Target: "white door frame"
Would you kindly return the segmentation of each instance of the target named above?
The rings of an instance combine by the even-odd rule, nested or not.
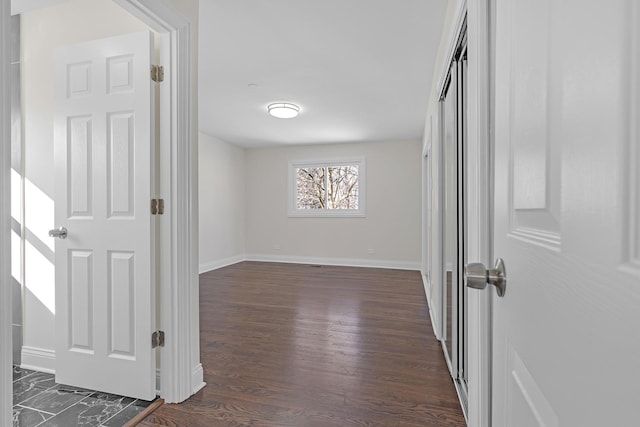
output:
[[[10,249],[10,173],[11,143],[10,80],[11,76],[10,69],[11,56],[10,47],[10,1],[0,1],[0,146],[0,288],[0,425],[11,425],[12,415],[12,350],[11,318],[12,304],[11,292]]]
[[[192,79],[194,71],[191,66],[192,52],[191,23],[175,11],[165,1],[151,0],[113,0],[157,32],[169,37],[170,64],[163,64],[166,70],[165,85],[161,97],[170,100],[170,106],[161,105],[161,137],[160,156],[161,170],[160,189],[166,202],[165,214],[160,227],[160,323],[160,329],[165,332],[165,346],[161,349],[160,394],[168,403],[181,402],[205,386],[199,352],[199,292],[197,260],[197,163],[194,158],[197,152],[193,142],[193,124],[196,119],[192,113],[192,86],[198,83]]]
[[[192,54],[191,22],[172,9],[166,1],[150,0],[113,0],[158,32],[166,35],[170,45],[170,64],[164,65],[169,77],[166,82],[170,93],[169,104],[163,111],[165,129],[171,133],[162,136],[161,161],[166,168],[160,183],[167,206],[161,227],[162,244],[160,258],[160,327],[166,333],[166,345],[161,350],[160,394],[168,402],[181,402],[205,385],[199,357],[199,314],[197,260],[197,165],[195,158],[197,150],[193,141],[196,119],[192,109],[192,91],[196,83],[191,63]],[[9,425],[12,416],[11,363],[12,358],[10,264],[10,79],[10,2],[3,0],[0,4],[0,156],[0,166],[0,423]]]
[[[468,77],[468,103],[467,118],[468,140],[467,149],[468,157],[467,170],[469,183],[473,183],[473,200],[467,200],[469,229],[476,233],[469,233],[467,242],[468,262],[481,262],[488,266],[493,266],[493,234],[492,227],[493,217],[492,146],[490,138],[491,124],[491,68],[493,51],[490,47],[490,0],[469,0],[467,15]],[[468,372],[469,376],[468,423],[469,427],[491,427],[491,377],[492,355],[491,336],[492,326],[491,319],[492,301],[495,293],[492,288],[481,292],[472,290],[468,293],[469,359]]]
[[[459,0],[452,25],[448,34],[446,55],[439,71],[438,94],[443,92],[446,79],[465,17],[467,18],[467,41],[468,53],[467,94],[468,98],[467,123],[468,138],[467,151],[467,172],[469,176],[468,182],[474,184],[474,188],[468,188],[475,196],[467,198],[469,230],[467,243],[469,262],[482,262],[486,265],[492,265],[492,208],[493,204],[491,163],[492,159],[490,137],[490,79],[491,63],[489,5],[491,0]],[[491,304],[493,292],[469,292],[468,303],[469,328],[468,381],[468,405],[467,418],[469,427],[491,427]]]

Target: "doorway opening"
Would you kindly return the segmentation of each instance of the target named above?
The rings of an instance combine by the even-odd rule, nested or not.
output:
[[[109,356],[101,362],[116,360],[122,365],[122,358],[156,360],[156,351],[139,344],[152,333],[140,333],[140,327],[155,328],[155,319],[140,308],[146,306],[156,307],[152,285],[151,297],[142,298],[138,286],[125,289],[126,280],[113,280],[109,288],[98,284],[97,277],[117,277],[118,262],[127,264],[133,271],[142,270],[149,251],[154,254],[150,226],[138,224],[145,234],[141,240],[145,253],[124,259],[128,236],[123,236],[106,255],[85,246],[88,234],[98,234],[105,224],[83,228],[76,222],[59,240],[52,238],[63,218],[78,220],[84,224],[104,217],[116,219],[119,230],[130,217],[144,218],[149,197],[142,191],[152,187],[146,183],[153,175],[145,171],[154,157],[139,150],[155,152],[153,130],[133,99],[152,99],[148,92],[158,89],[148,80],[148,59],[160,53],[151,51],[150,27],[111,1],[104,0],[90,4],[66,2],[46,8],[35,8],[13,16],[12,113],[12,227],[14,294],[14,364],[46,372],[55,372],[59,382],[104,391],[114,391],[97,384],[98,369],[82,369],[75,363],[63,363],[65,352],[96,359],[106,351],[97,350],[100,336],[110,336]],[[74,130],[64,137],[58,122],[63,108],[62,99],[86,100],[107,95],[117,98],[118,105],[111,98],[108,112],[75,113],[69,122]],[[143,56],[129,54],[130,44],[111,42],[89,47],[84,43],[141,31],[147,36],[138,37],[146,50]],[[63,73],[58,65],[62,48],[85,45],[82,60],[69,65]],[[150,362],[145,396],[127,390],[136,397],[151,398],[156,388],[156,365]],[[84,248],[86,271],[79,275],[79,264],[61,262],[60,254],[79,254],[79,248]],[[62,298],[60,274],[67,265],[72,271],[73,292]],[[110,195],[103,191],[96,173],[106,168],[113,178],[109,180]],[[114,302],[105,317],[97,314],[96,299]],[[110,51],[106,67],[99,66],[100,58],[92,56],[95,51]],[[98,85],[101,68],[111,79],[111,87]],[[100,213],[99,208],[105,199],[111,208],[110,214]],[[93,384],[89,385],[70,379],[65,370]],[[59,172],[69,173],[69,183],[60,185]],[[111,266],[99,272],[99,261],[108,258]],[[134,151],[137,163],[130,162],[122,156]],[[69,251],[59,246],[60,242],[73,242]],[[109,28],[100,26],[100,18],[109,21]],[[98,332],[105,326],[112,332],[108,334]],[[64,97],[61,88],[70,82]],[[151,102],[144,102],[145,110],[151,109]],[[67,161],[67,153],[70,167],[61,164],[61,160]],[[97,297],[103,289],[108,297]],[[102,99],[93,105],[107,105]],[[131,300],[135,288],[135,309]],[[122,295],[130,300],[122,305]],[[153,274],[148,282],[155,284]],[[70,24],[60,28],[59,22]],[[67,331],[73,338],[65,338]]]
[[[161,125],[161,147],[154,160],[166,166],[167,173],[158,179],[163,192],[161,196],[171,201],[164,213],[161,229],[162,237],[171,243],[162,246],[160,288],[162,312],[168,314],[161,317],[159,326],[170,338],[167,345],[159,350],[163,358],[162,371],[152,373],[162,377],[162,393],[167,401],[176,402],[184,400],[204,385],[198,356],[197,273],[190,263],[196,229],[193,225],[194,178],[193,145],[196,124],[191,118],[191,108],[195,86],[192,82],[191,44],[198,28],[191,25],[197,21],[193,2],[176,2],[170,6],[135,0],[116,0],[104,4],[120,5],[131,14],[118,20],[119,24],[126,24],[138,19],[166,39],[161,53],[165,58],[165,83],[160,90],[166,92],[166,103],[162,103],[161,113],[167,117]],[[53,351],[35,351],[52,349],[53,334],[47,334],[44,327],[34,329],[38,335],[27,334],[31,343],[41,338],[50,340],[39,345],[32,345],[27,353],[33,362],[31,366],[53,371]],[[50,181],[39,176],[51,171],[46,152],[37,159],[43,159],[43,167],[31,167],[40,189],[51,193]],[[105,19],[90,29],[85,23],[64,27],[59,31],[104,31],[112,29],[113,23]],[[38,229],[39,235],[44,234],[40,248],[46,246],[49,250],[44,252],[51,255],[47,233],[53,224],[44,222]],[[34,296],[31,313],[55,314],[53,310],[33,310],[39,300],[52,301],[52,297],[40,299]],[[3,340],[3,348],[12,348],[8,327]],[[25,339],[20,356],[22,365],[30,365],[25,357]],[[9,78],[9,67],[0,74],[6,83]],[[51,322],[42,321],[30,324],[51,327]],[[4,50],[3,60],[9,62],[8,50]],[[176,291],[176,283],[189,284],[180,288],[180,292]],[[2,17],[8,18],[9,11],[3,8]],[[3,383],[11,383],[2,373]],[[30,85],[31,91],[37,91],[37,85]],[[7,190],[4,203],[9,204]],[[11,360],[11,354],[7,352],[7,363]],[[9,85],[5,84],[3,91],[8,92]],[[191,317],[180,314],[191,311]],[[51,265],[51,261],[45,256],[41,256]],[[54,286],[46,286],[50,293]],[[62,1],[59,8],[68,3]],[[2,116],[6,123],[10,118]],[[11,300],[7,305],[11,311]],[[5,405],[0,415],[4,415]]]

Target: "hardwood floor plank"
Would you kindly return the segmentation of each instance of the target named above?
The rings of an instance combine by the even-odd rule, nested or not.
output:
[[[224,426],[314,427],[387,426],[392,427],[435,426],[461,427],[465,424],[453,383],[449,375],[440,344],[433,335],[419,272],[382,269],[245,262],[200,275],[201,355],[207,386],[182,404],[164,405],[141,422],[139,426]]]

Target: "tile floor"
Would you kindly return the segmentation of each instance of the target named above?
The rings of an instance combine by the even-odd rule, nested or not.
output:
[[[23,426],[60,427],[84,426],[99,427],[120,427],[137,415],[153,402],[145,401],[67,386],[55,383],[53,375],[24,369],[14,366],[13,371],[13,427]]]

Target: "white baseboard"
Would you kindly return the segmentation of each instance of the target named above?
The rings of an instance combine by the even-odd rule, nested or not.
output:
[[[243,261],[246,259],[244,255],[239,255],[227,258],[213,261],[202,264],[199,265],[199,274],[218,269],[227,266],[235,264]]]
[[[284,256],[264,255],[256,254],[252,254],[245,256],[247,261],[275,262],[301,264],[331,265],[336,266],[364,267],[390,269],[411,270],[420,270],[420,262],[414,262],[395,261],[379,260],[357,259],[334,258],[314,257]]]
[[[206,386],[206,384],[204,381],[204,374],[203,367],[201,363],[193,368],[192,375],[192,380],[191,384],[193,385],[193,394],[197,393],[200,390]]]
[[[425,291],[425,295],[428,303],[430,303],[431,284],[430,279],[427,273],[421,270],[421,275],[423,283],[423,287]]]
[[[51,350],[37,348],[33,347],[23,346],[21,355],[22,359],[21,368],[50,373],[55,375],[55,351]],[[192,378],[192,384],[195,385],[193,393],[195,393],[204,387],[206,384],[203,379],[203,368],[201,364],[199,364],[193,369]],[[160,369],[156,369],[155,375],[156,377],[156,391],[157,395],[161,395],[160,388],[160,383],[161,373]]]
[[[21,368],[28,369],[55,374],[55,362],[56,356],[54,350],[45,349],[27,346],[23,346],[21,354]]]
[[[358,259],[315,257],[303,257],[297,256],[275,255],[249,254],[251,255],[240,255],[199,265],[199,272],[200,274],[244,261],[275,262],[301,264],[312,264],[342,266],[379,268],[390,269],[413,270],[420,270],[420,262],[412,262],[381,260]]]

